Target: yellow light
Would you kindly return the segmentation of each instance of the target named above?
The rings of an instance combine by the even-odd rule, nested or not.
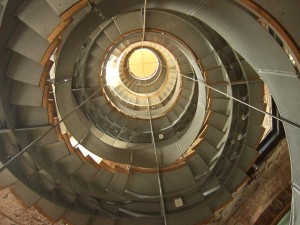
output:
[[[158,68],[158,61],[157,57],[154,52],[150,50],[145,48],[141,48],[141,49],[136,50],[130,55],[128,63],[130,71],[134,76],[140,79],[145,79],[149,78],[154,75]]]

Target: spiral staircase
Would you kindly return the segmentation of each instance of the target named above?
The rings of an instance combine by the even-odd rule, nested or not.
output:
[[[297,114],[300,104],[299,82],[296,70],[282,49],[258,22],[244,1],[163,1],[149,0],[145,8],[144,1],[28,0],[0,0],[1,30],[0,46],[1,96],[0,113],[1,167],[23,149],[27,149],[0,174],[0,188],[8,187],[29,207],[34,206],[54,222],[61,219],[75,225],[176,224],[180,225],[199,224],[212,218],[215,212],[232,200],[232,194],[247,178],[246,173],[253,164],[258,155],[257,148],[264,132],[262,124],[265,115],[257,110],[265,111],[264,92],[264,82],[269,86],[282,117],[296,124],[300,123]],[[298,146],[300,130],[285,124],[292,159],[293,179],[293,224],[299,224],[297,213],[299,209],[299,155]]]

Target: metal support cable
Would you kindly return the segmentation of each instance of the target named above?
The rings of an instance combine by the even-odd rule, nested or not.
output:
[[[148,107],[149,119],[151,134],[151,139],[155,155],[156,162],[157,176],[159,188],[159,192],[161,209],[161,213],[163,217],[164,221],[164,225],[167,225],[167,221],[165,207],[164,203],[162,187],[161,180],[159,164],[158,159],[158,154],[157,150],[156,145],[153,128],[151,112],[150,107],[150,103],[148,95],[148,91],[147,86],[145,86],[146,92],[147,103]]]
[[[85,104],[104,88],[105,86],[110,85],[107,83],[97,90],[81,103],[78,105],[71,111],[54,125],[52,126],[40,135],[34,140],[19,152],[15,155],[3,165],[0,169],[0,173],[6,169],[10,164],[19,158],[25,153],[36,143],[44,137],[49,133],[56,128],[72,114],[77,110],[83,106]]]
[[[274,115],[265,111],[255,107],[239,99],[221,91],[215,88],[201,80],[192,78],[184,75],[182,74],[180,74],[181,76],[186,78],[197,82],[202,84],[208,88],[225,96],[236,101],[249,107],[253,109],[271,117],[275,119],[296,129],[300,130],[300,125],[294,123],[288,120]]]
[[[178,70],[169,68],[167,69],[175,71],[181,75],[181,76],[186,78],[197,82],[202,84],[208,88],[225,96],[236,101],[249,107],[257,111],[273,118],[296,129],[300,130],[300,125],[294,123],[286,119],[276,116],[271,113],[269,113],[254,106],[250,105],[250,104],[243,101],[230,95],[219,90],[204,82],[203,80],[192,78],[178,72]],[[163,66],[165,65],[160,64]]]
[[[146,12],[147,4],[147,0],[145,0],[144,3],[143,14],[142,12],[143,20],[143,26],[142,41],[142,46],[143,48],[143,44],[145,37],[146,23]]]

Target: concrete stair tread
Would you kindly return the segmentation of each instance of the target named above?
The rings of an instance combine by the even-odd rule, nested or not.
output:
[[[14,194],[28,207],[30,207],[34,205],[37,201],[41,199],[40,195],[37,194],[21,182],[19,181],[11,186],[12,189]]]
[[[204,160],[203,160],[199,154],[195,154],[190,157],[190,158],[186,160],[186,162],[190,168],[195,177],[195,180],[201,180],[205,178],[208,174],[210,172],[208,167]]]
[[[39,63],[44,55],[49,46],[49,43],[42,37],[41,36],[26,25],[22,23],[21,22],[12,37],[9,43],[9,48],[17,52],[22,55],[26,56],[34,61]],[[17,37],[22,37],[21,39]]]
[[[115,173],[111,181],[106,190],[109,192],[112,192],[120,194],[125,194],[125,188],[127,184],[127,181],[129,176],[128,174],[120,173]]]
[[[33,60],[15,52],[14,52],[12,57],[11,60],[7,74],[7,77],[14,80],[25,83],[27,83],[34,86],[38,86],[44,69],[44,67],[38,63],[34,61]]]
[[[20,19],[44,38],[47,39],[48,37],[55,28],[60,22],[60,20],[56,13],[49,6],[46,1],[34,0],[30,1],[26,1],[26,3],[19,10],[17,14],[18,18]],[[32,16],[32,12],[35,12],[35,16],[33,18]]]
[[[55,222],[59,220],[63,214],[65,210],[64,208],[57,205],[51,202],[50,201],[43,198],[41,199],[35,203],[35,207],[40,211],[42,211],[42,214],[47,215],[47,217],[51,219],[51,220]]]
[[[57,142],[42,146],[41,149],[43,155],[45,159],[51,163],[55,163],[71,154],[65,143],[66,142],[61,141],[59,142]]]
[[[49,5],[54,9],[57,14],[57,15],[61,15],[62,14],[71,7],[78,2],[80,1],[78,0],[69,0],[65,1],[61,0],[46,0]]]
[[[11,98],[11,103],[15,105],[27,106],[42,107],[43,95],[44,90],[42,88],[15,81],[14,81],[12,93]]]

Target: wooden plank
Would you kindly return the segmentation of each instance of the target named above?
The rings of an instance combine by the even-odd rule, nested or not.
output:
[[[67,21],[69,19],[77,12],[81,9],[85,7],[86,5],[87,7],[87,2],[86,0],[82,0],[78,2],[71,7],[65,12],[61,15],[60,16],[61,19],[65,21]]]
[[[42,105],[45,109],[48,105],[48,94],[50,89],[49,85],[45,85],[44,87],[43,96],[42,103]]]
[[[70,142],[69,138],[67,133],[64,133],[63,135],[62,133],[62,137],[67,147],[70,152],[70,153],[74,153],[75,150],[74,149]]]
[[[40,77],[39,87],[44,88],[48,77],[51,69],[53,65],[54,62],[52,60],[48,60],[48,61],[45,66],[42,74],[41,79]]]
[[[47,39],[49,43],[52,43],[66,28],[72,21],[72,18],[69,18],[69,19],[62,21],[53,31],[48,37]]]
[[[43,57],[40,62],[41,65],[46,65],[54,51],[57,47],[59,44],[61,40],[60,38],[56,38],[50,45],[46,51]]]
[[[48,111],[48,123],[52,125],[54,125],[54,117],[56,116],[55,113],[55,106],[54,101],[48,101],[47,109]]]

